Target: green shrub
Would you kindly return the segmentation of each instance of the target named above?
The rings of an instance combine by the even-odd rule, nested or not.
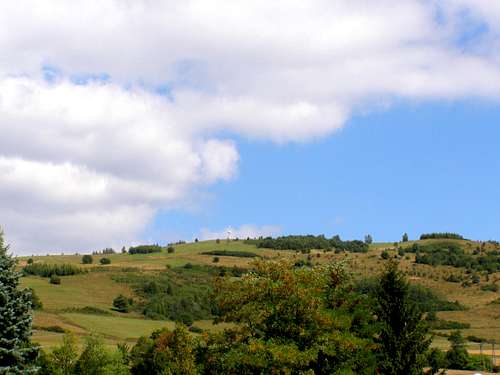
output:
[[[390,253],[386,250],[384,250],[381,254],[381,258],[385,260],[389,259],[390,257]]]
[[[175,248],[172,246],[168,246],[167,251],[169,254],[170,254],[175,252]]]
[[[481,285],[481,290],[485,291],[498,292],[499,288],[497,284],[487,284],[482,286]]]
[[[113,306],[115,310],[120,312],[125,313],[129,312],[129,300],[124,296],[120,294],[120,295],[116,297],[113,301]]]
[[[111,264],[111,260],[110,259],[105,257],[106,258],[101,258],[100,260],[100,264],[103,265],[107,265]]]
[[[213,257],[212,262],[214,263],[218,263],[220,260],[220,258],[216,256],[217,257]]]
[[[58,285],[61,284],[61,278],[57,275],[54,274],[50,276],[49,280],[50,284]]]
[[[158,245],[157,244],[155,245],[141,245],[133,247],[130,247],[128,253],[132,255],[137,254],[145,254],[161,252],[162,248]]]
[[[93,257],[91,255],[87,254],[82,257],[82,263],[85,264],[92,264],[93,262]]]
[[[54,264],[38,263],[34,263],[26,266],[22,269],[23,275],[34,275],[42,277],[49,277],[54,274],[58,276],[65,276],[81,274],[87,271],[71,264]]]

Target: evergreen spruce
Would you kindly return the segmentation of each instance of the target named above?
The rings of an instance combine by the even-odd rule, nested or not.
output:
[[[409,292],[409,285],[404,276],[397,268],[397,263],[391,261],[380,278],[376,296],[377,304],[375,312],[380,326],[380,334],[378,340],[380,346],[378,366],[381,373],[385,375],[411,375],[422,374],[422,370],[426,352],[429,347],[431,341],[428,337],[428,326],[422,319],[422,314],[410,299]]]
[[[3,232],[0,230],[0,374],[25,374],[34,373],[37,369],[32,365],[37,355],[38,349],[32,346],[30,341],[32,321],[31,310],[31,292],[27,289],[18,289],[20,275],[15,269],[16,263],[12,256],[7,254],[8,246],[4,245]]]

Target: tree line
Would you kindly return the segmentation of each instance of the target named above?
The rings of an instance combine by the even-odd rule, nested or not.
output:
[[[359,240],[347,241],[342,241],[338,235],[328,238],[323,235],[313,236],[315,235],[290,235],[275,238],[269,237],[255,240],[247,240],[244,242],[254,244],[259,248],[266,248],[278,250],[287,250],[304,251],[306,252],[315,249],[328,251],[339,250],[337,251],[356,252],[368,252],[369,244]]]

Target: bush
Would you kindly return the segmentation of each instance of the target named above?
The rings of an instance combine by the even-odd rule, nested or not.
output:
[[[145,254],[161,252],[162,248],[158,245],[154,245],[141,245],[133,247],[130,247],[129,252],[129,254],[133,255],[134,254]]]
[[[168,246],[167,251],[169,254],[170,254],[175,252],[175,248],[172,246]]]
[[[69,264],[55,264],[37,263],[33,263],[23,267],[22,271],[24,275],[34,275],[42,277],[49,277],[54,274],[60,276],[65,276],[81,274],[86,272],[86,270],[76,266]]]
[[[61,278],[57,275],[54,274],[50,276],[49,280],[50,284],[58,285],[61,284]]]
[[[82,257],[82,263],[85,264],[92,264],[93,262],[93,257],[91,255],[87,254]]]
[[[485,291],[498,292],[499,288],[498,285],[494,284],[488,284],[481,286],[481,290]]]
[[[390,255],[388,251],[386,250],[384,250],[381,254],[381,258],[385,260],[389,259],[390,257]]]
[[[34,263],[32,262],[34,262],[32,258],[29,258],[27,261],[28,266],[29,265]]]
[[[220,258],[216,256],[217,257],[213,257],[212,262],[214,263],[218,263],[220,260]]]
[[[124,296],[120,294],[120,295],[116,297],[113,301],[113,306],[115,310],[123,313],[127,313],[129,310],[129,300]]]
[[[100,264],[103,265],[107,265],[111,264],[111,260],[108,258],[101,258],[100,260]]]
[[[186,263],[184,266],[185,269],[192,269],[193,267],[194,266],[190,263]]]

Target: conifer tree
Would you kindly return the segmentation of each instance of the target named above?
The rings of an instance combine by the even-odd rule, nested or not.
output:
[[[426,353],[431,341],[428,337],[428,326],[422,319],[422,314],[409,297],[409,285],[404,276],[399,270],[396,262],[391,261],[380,278],[376,296],[377,303],[375,312],[380,326],[380,334],[378,340],[380,347],[378,359],[378,367],[381,374],[388,375],[412,375],[421,374]]]
[[[32,324],[31,305],[31,295],[29,289],[19,289],[19,282],[20,274],[15,270],[16,262],[8,253],[8,246],[4,245],[3,233],[0,229],[0,374],[27,374],[34,373],[37,369],[32,365],[37,355],[37,348],[31,345],[30,340]]]

